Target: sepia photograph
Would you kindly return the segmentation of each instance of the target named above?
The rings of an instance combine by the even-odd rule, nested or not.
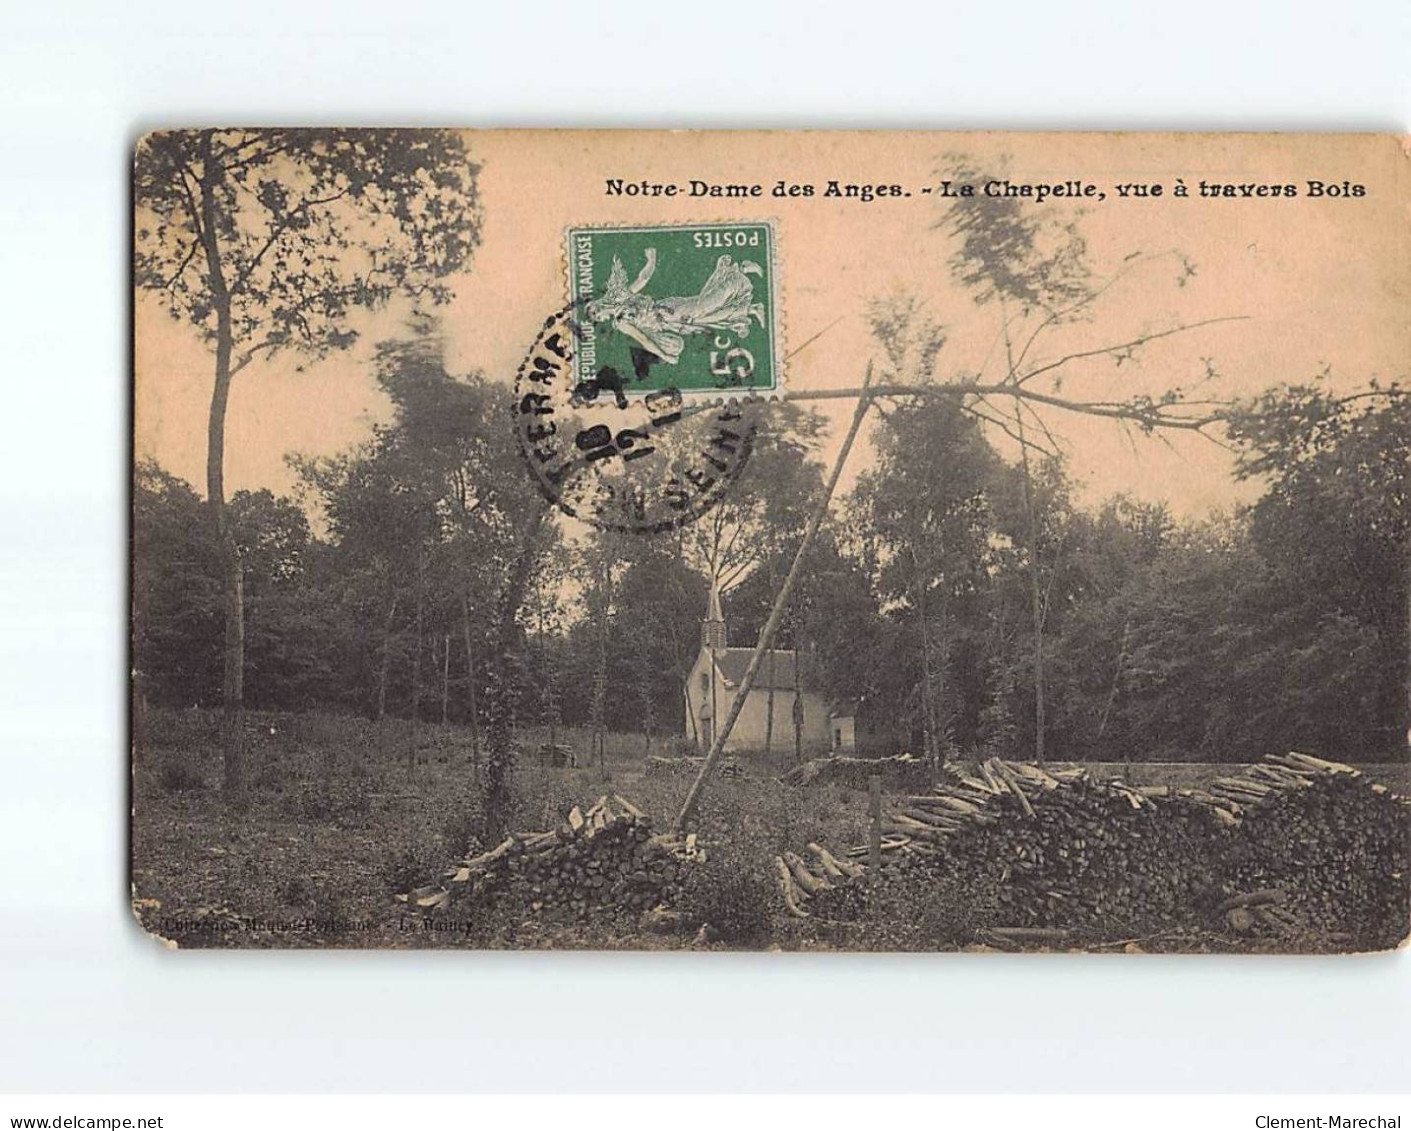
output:
[[[144,932],[172,948],[1353,954],[1401,948],[1411,927],[1411,430],[1407,140],[1394,135],[212,128],[160,129],[137,138],[131,160],[132,434],[130,546],[130,905]]]

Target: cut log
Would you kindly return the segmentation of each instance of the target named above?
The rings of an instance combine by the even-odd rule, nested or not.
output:
[[[508,837],[494,849],[466,861],[464,865],[472,869],[482,868],[486,865],[495,861],[508,854],[517,842],[514,837]]]
[[[815,876],[808,870],[803,860],[793,852],[784,852],[783,857],[800,887],[810,896],[829,889],[831,885],[825,880]]]
[[[979,764],[979,769],[986,781],[991,792],[995,794],[1008,793],[1009,789],[1002,779],[995,774],[988,763]]]
[[[1001,777],[1018,799],[1026,815],[1032,819],[1035,815],[1035,811],[1023,791],[1017,779],[1000,759],[992,759],[994,766],[995,773]]]
[[[775,868],[786,909],[789,914],[797,918],[809,918],[808,914],[800,905],[803,898],[787,866],[781,857],[775,856],[774,861]]]
[[[646,814],[639,808],[620,795],[614,794],[613,799],[618,805],[634,818],[641,820],[645,818]]]
[[[1350,765],[1344,763],[1329,761],[1295,751],[1290,751],[1287,756],[1299,763],[1319,772],[1345,774],[1355,777],[1360,776],[1360,772]]]
[[[864,876],[865,870],[862,866],[837,858],[827,848],[811,841],[806,847],[819,858],[821,864],[827,869],[831,869],[830,874],[835,872],[850,879],[856,879]]]
[[[1065,940],[1071,937],[1072,933],[1071,929],[1063,928],[1053,928],[1008,926],[987,928],[990,933],[1017,941],[1058,941]]]
[[[973,815],[981,812],[980,807],[972,802],[948,795],[937,793],[926,799],[931,803],[958,813],[968,815]]]
[[[918,808],[906,810],[900,815],[928,826],[942,829],[946,831],[955,831],[961,829],[964,823],[957,815],[947,816],[942,813],[930,812]]]

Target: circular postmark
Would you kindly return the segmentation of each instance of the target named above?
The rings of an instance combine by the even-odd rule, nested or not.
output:
[[[516,375],[513,412],[517,437],[532,478],[545,497],[567,515],[606,530],[649,533],[671,530],[698,519],[723,499],[748,463],[764,406],[760,399],[728,392],[728,383],[711,398],[657,379],[647,380],[656,361],[647,351],[633,351],[632,372],[625,374],[606,364],[585,378],[582,354],[594,331],[579,300],[546,318]]]

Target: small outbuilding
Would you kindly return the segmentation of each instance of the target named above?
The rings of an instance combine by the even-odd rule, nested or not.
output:
[[[857,725],[858,704],[855,699],[836,703],[830,712],[831,748],[834,753],[851,754],[857,749]]]

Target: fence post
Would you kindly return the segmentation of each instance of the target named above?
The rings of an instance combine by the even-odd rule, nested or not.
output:
[[[869,805],[870,827],[868,880],[870,888],[875,889],[880,881],[881,861],[881,780],[879,775],[874,773],[869,778]]]

